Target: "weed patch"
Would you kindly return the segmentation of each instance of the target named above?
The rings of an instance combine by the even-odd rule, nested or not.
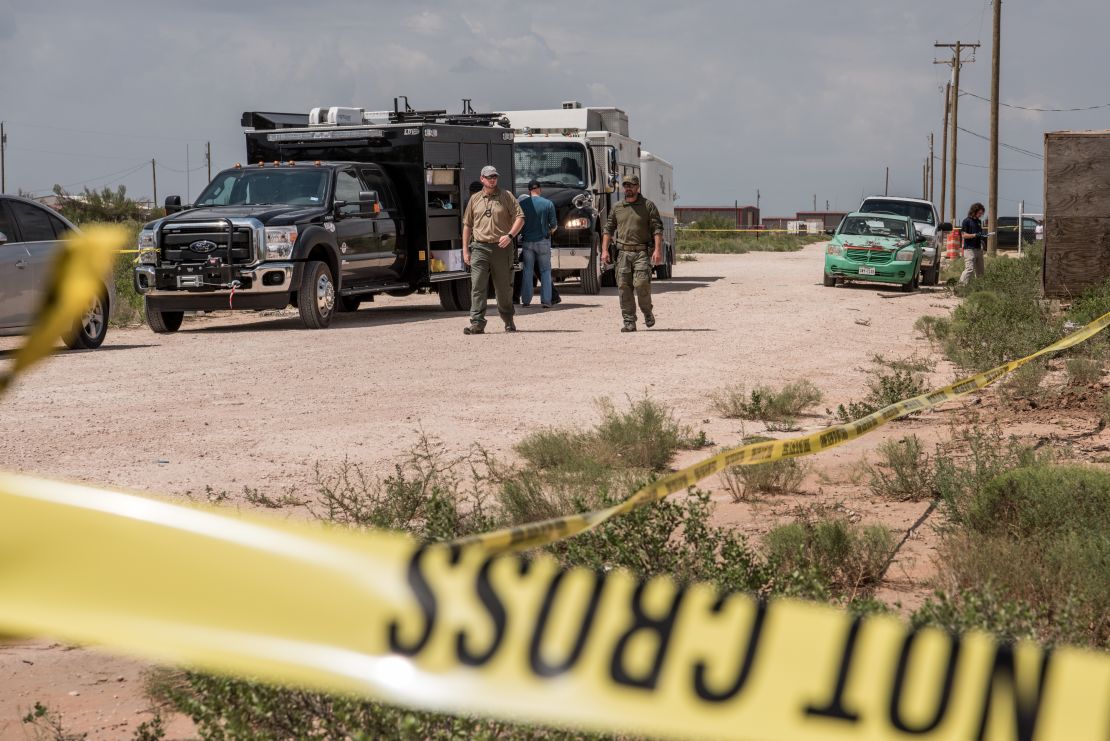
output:
[[[788,422],[805,410],[821,402],[823,398],[822,392],[808,379],[789,383],[777,390],[767,386],[757,386],[747,393],[742,386],[730,386],[720,391],[712,393],[710,397],[716,409],[723,417],[765,421]]]
[[[839,518],[800,521],[780,526],[769,532],[764,542],[769,562],[780,575],[789,574],[798,579],[806,576],[827,587],[830,594],[848,600],[869,596],[878,584],[885,564],[893,550],[894,540],[890,531],[884,527],[875,525],[862,528]]]
[[[808,470],[808,463],[798,458],[787,458],[771,462],[744,466],[729,466],[721,472],[720,477],[733,502],[752,501],[762,495],[775,494],[784,494],[798,490]],[[773,440],[767,437],[755,436],[743,439],[745,444]]]
[[[870,490],[877,496],[887,499],[906,501],[916,501],[934,497],[934,473],[931,459],[917,436],[912,435],[898,440],[888,440],[878,447],[879,462],[873,466],[868,466]]]
[[[839,404],[834,415],[842,422],[848,422],[870,414],[884,407],[902,400],[923,394],[928,390],[924,384],[924,378],[919,372],[905,368],[895,367],[888,374],[881,369],[871,371],[872,378],[868,381],[869,392],[863,400],[850,402],[846,405]]]

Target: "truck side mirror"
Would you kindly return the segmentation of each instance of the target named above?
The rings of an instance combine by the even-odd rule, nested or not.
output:
[[[167,196],[165,200],[165,210],[167,215],[182,211],[181,198],[178,194],[171,196]]]
[[[381,206],[377,191],[360,191],[359,200],[362,212],[374,215],[380,214]]]

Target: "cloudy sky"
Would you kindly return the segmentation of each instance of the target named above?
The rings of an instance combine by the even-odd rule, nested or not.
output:
[[[213,171],[244,158],[240,114],[247,110],[306,112],[314,106],[351,105],[373,110],[391,108],[394,95],[406,94],[415,107],[458,110],[465,96],[481,111],[556,107],[564,100],[624,108],[629,114],[631,134],[675,165],[679,205],[755,204],[758,189],[763,215],[789,215],[812,207],[848,210],[864,195],[883,191],[885,168],[890,167],[890,193],[919,195],[930,132],[940,153],[944,85],[951,68],[932,62],[952,56],[933,42],[983,42],[973,63],[962,67],[961,88],[986,98],[990,88],[991,7],[989,0],[709,2],[526,3],[489,0],[384,3],[377,0],[195,0],[173,3],[0,0],[0,113],[7,133],[6,190],[45,194],[56,182],[71,190],[122,184],[135,197],[150,197],[153,189],[150,159],[157,161],[158,195],[195,196],[206,180],[204,147],[211,143]],[[1003,4],[1001,102],[1028,108],[1074,108],[1109,104],[1110,4],[1103,0],[1009,0]],[[1000,206],[1002,213],[1041,209],[1043,131],[1110,128],[1110,106],[1076,113],[1001,109],[1001,141],[1037,156],[1006,148],[1001,151]],[[987,197],[988,142],[960,132],[959,208]],[[989,134],[988,103],[966,94],[960,101],[959,125],[975,134]]]

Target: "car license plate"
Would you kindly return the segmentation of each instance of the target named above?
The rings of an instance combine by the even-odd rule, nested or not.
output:
[[[858,273],[860,275],[867,275],[872,276],[876,275],[876,270],[874,267],[860,266]]]

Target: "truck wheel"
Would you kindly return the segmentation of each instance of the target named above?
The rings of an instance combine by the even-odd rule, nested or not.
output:
[[[176,332],[182,324],[184,313],[183,311],[160,311],[151,307],[150,303],[148,300],[145,304],[145,315],[147,324],[154,333],[162,334]]]
[[[356,312],[359,308],[361,304],[361,300],[356,297],[344,297],[340,296],[338,300],[337,307],[338,311],[343,312]]]
[[[298,293],[298,308],[302,322],[307,329],[322,329],[328,326],[334,314],[336,303],[336,292],[331,271],[325,262],[313,260],[306,263]]]
[[[939,262],[931,267],[926,269],[922,274],[921,282],[923,285],[932,286],[938,285],[939,281],[940,264]]]
[[[901,285],[900,288],[902,292],[911,293],[917,289],[919,284],[918,276],[916,273],[911,280],[906,283]]]
[[[108,317],[108,301],[106,296],[102,295],[95,298],[89,309],[85,313],[75,324],[71,332],[67,332],[62,338],[66,347],[70,349],[96,349],[101,345],[107,333]]]
[[[441,307],[446,311],[462,311],[469,310],[470,304],[470,282],[468,278],[438,284],[438,291]]]
[[[834,287],[836,284],[836,278],[824,272],[823,277],[823,285],[826,287]]]
[[[600,263],[600,257],[597,239],[595,236],[591,249],[591,255],[588,265],[582,274],[581,281],[584,295],[595,295],[600,293],[602,282],[602,273]]]

